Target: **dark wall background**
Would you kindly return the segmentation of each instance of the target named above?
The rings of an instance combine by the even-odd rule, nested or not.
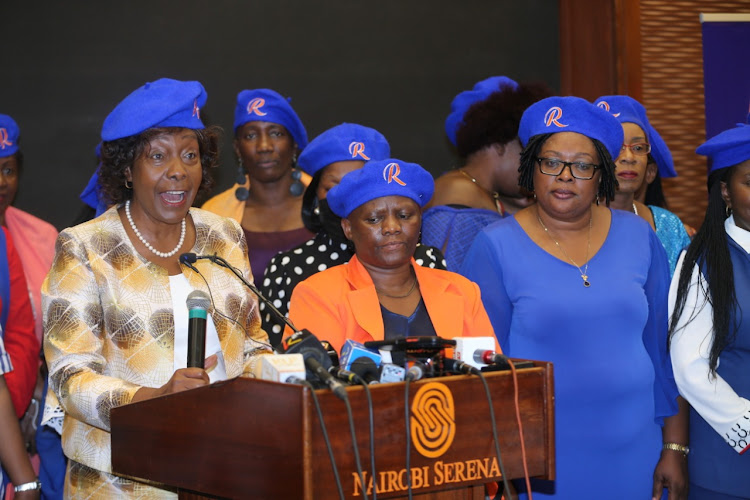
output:
[[[62,228],[70,225],[82,206],[78,196],[96,166],[94,151],[103,119],[120,100],[140,85],[163,76],[203,82],[210,98],[202,113],[204,121],[225,128],[223,163],[217,174],[217,190],[231,186],[237,170],[231,149],[231,130],[236,93],[245,88],[268,87],[293,98],[292,104],[302,119],[311,139],[326,129],[345,120],[375,127],[388,137],[395,157],[420,163],[436,176],[456,164],[442,128],[453,96],[487,76],[504,74],[520,81],[542,81],[559,90],[558,21],[557,2],[546,0],[408,0],[396,1],[322,0],[316,1],[284,0],[273,2],[214,0],[140,1],[121,2],[3,2],[0,20],[0,44],[4,49],[0,71],[0,112],[13,116],[21,128],[21,146],[27,161],[15,205]]]

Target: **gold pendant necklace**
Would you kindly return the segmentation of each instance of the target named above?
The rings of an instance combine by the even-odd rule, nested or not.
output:
[[[416,288],[417,283],[417,279],[415,275],[414,277],[414,281],[411,287],[407,293],[403,295],[394,295],[388,294],[376,288],[376,292],[380,295],[382,295],[390,298],[399,299],[406,298],[410,296]]]
[[[459,171],[471,181],[480,189],[487,194],[493,198],[497,210],[501,215],[505,216],[504,207],[500,199],[499,193],[495,191],[494,192],[487,189],[480,185],[477,180],[462,168],[459,169]]]
[[[588,237],[586,257],[586,263],[583,271],[581,268],[567,253],[557,241],[549,232],[547,228],[542,221],[539,215],[538,208],[537,210],[537,219],[543,229],[547,235],[555,244],[565,256],[580,272],[584,287],[590,287],[590,284],[587,273],[589,261],[590,242],[593,214],[591,215],[589,223]]]

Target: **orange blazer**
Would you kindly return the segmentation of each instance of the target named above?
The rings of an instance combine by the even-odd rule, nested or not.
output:
[[[346,339],[362,342],[384,339],[384,325],[375,286],[368,272],[355,255],[349,262],[318,273],[298,284],[292,294],[288,316],[298,329],[307,329],[322,340],[327,340],[339,353]],[[424,303],[438,336],[445,338],[468,336],[495,336],[490,322],[481,300],[479,286],[458,274],[419,266],[412,258],[411,263],[417,278]],[[287,326],[284,336],[289,337],[293,332]]]

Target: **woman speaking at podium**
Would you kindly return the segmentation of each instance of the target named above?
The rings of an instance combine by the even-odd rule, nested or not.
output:
[[[235,377],[251,372],[258,353],[268,351],[267,337],[261,329],[256,299],[230,271],[203,261],[195,266],[204,276],[179,266],[180,253],[218,254],[250,277],[245,238],[238,222],[191,207],[197,193],[210,187],[209,169],[216,164],[218,133],[204,126],[199,117],[207,96],[201,83],[161,79],[141,87],[124,99],[103,122],[99,180],[102,192],[113,207],[94,220],[63,231],[57,241],[55,259],[42,289],[45,326],[45,353],[49,368],[50,390],[60,403],[56,413],[62,421],[63,450],[69,459],[65,487],[65,498],[174,498],[175,493],[111,474],[110,411],[115,407],[208,384],[212,381]],[[206,369],[186,368],[188,314],[185,298],[194,289],[210,292],[213,302],[207,324],[207,352]]]
[[[327,269],[298,284],[291,297],[289,317],[298,328],[306,328],[339,350],[348,338],[361,342],[408,336],[436,336],[448,338],[460,336],[490,336],[494,334],[476,284],[457,274],[418,266],[413,257],[420,233],[422,207],[432,198],[434,182],[430,174],[419,165],[394,159],[367,162],[363,168],[346,174],[326,195],[332,212],[341,217],[344,234],[354,245],[355,255],[348,263]],[[285,336],[293,334],[288,327]]]

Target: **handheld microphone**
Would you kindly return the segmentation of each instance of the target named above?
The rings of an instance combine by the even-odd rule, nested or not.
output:
[[[194,290],[188,296],[186,302],[189,311],[187,367],[195,367],[204,368],[206,343],[206,333],[207,311],[210,307],[211,303],[210,297],[204,292],[199,290]]]
[[[451,372],[469,374],[476,374],[480,373],[480,370],[463,361],[458,360],[450,358],[444,358],[443,362],[444,364],[444,368],[446,372]]]
[[[287,325],[296,333],[300,331],[296,328],[292,322],[275,307],[271,301],[261,294],[259,290],[243,276],[241,272],[221,257],[217,255],[198,255],[194,253],[182,253],[179,258],[179,262],[185,265],[197,273],[198,271],[192,264],[201,259],[207,259],[213,263],[229,270],[239,278],[244,285],[249,289],[272,311],[275,316]]]
[[[370,358],[366,357],[360,357],[351,363],[350,370],[358,375],[368,384],[374,384],[379,383],[378,368],[374,361]]]
[[[318,380],[326,384],[340,399],[347,399],[347,394],[343,385],[339,382],[327,371],[332,365],[331,360],[326,350],[317,338],[307,330],[302,330],[283,340],[280,346],[284,353],[288,354],[297,353],[302,354],[307,372],[307,376],[308,380]]]
[[[490,365],[494,365],[508,369],[510,368],[508,357],[502,354],[494,352],[493,350],[475,350],[473,357],[474,361],[485,364]]]

